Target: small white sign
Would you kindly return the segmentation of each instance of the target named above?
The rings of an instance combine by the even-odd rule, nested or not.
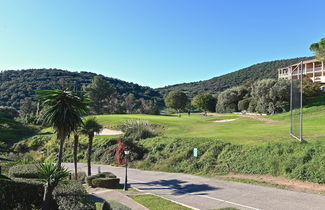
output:
[[[198,150],[199,149],[195,148],[194,147],[193,152],[194,157],[198,157]]]

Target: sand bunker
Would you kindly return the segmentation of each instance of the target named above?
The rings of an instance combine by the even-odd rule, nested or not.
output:
[[[238,119],[224,119],[222,120],[216,120],[212,122],[229,122],[237,120]]]
[[[119,130],[114,130],[105,128],[98,134],[96,135],[119,135],[123,134],[123,132]]]

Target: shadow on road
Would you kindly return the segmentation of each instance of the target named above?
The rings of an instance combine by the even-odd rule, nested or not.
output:
[[[221,189],[222,188],[218,188],[204,184],[185,184],[188,182],[184,181],[175,179],[171,179],[169,180],[161,180],[152,182],[142,183],[133,183],[133,185],[138,185],[136,184],[143,185],[148,185],[148,187],[138,187],[139,190],[159,190],[170,189],[172,190],[174,195],[179,195],[191,193],[195,193],[197,195],[206,195],[206,193],[202,193],[202,192]]]

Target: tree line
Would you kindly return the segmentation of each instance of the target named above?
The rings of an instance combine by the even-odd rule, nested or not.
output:
[[[264,79],[254,82],[247,82],[246,84],[239,86],[230,88],[216,94],[208,92],[201,93],[197,95],[190,101],[187,95],[181,91],[172,91],[166,95],[165,100],[166,106],[176,110],[178,114],[183,111],[190,111],[191,105],[200,109],[207,115],[207,112],[229,113],[236,112],[244,112],[272,114],[287,112],[290,108],[290,93],[291,85],[289,80]],[[304,97],[311,97],[321,95],[321,84],[312,82],[309,78],[304,78],[303,83],[303,93]]]
[[[151,88],[113,78],[106,77],[94,73],[82,71],[80,72],[73,72],[57,69],[29,69],[27,70],[5,70],[0,73],[0,106],[14,107],[15,109],[20,110],[25,100],[37,101],[35,95],[35,90],[53,89],[60,88],[62,77],[69,87],[79,91],[83,90],[84,87],[92,83],[95,77],[98,77],[107,82],[111,87],[115,89],[114,93],[110,98],[110,109],[103,110],[106,114],[109,110],[110,113],[120,113],[137,112],[142,112],[151,102],[161,106],[162,100],[162,95],[157,91]],[[131,110],[129,105],[127,110],[126,104],[121,107],[117,106],[124,102],[126,97],[129,96],[128,103],[137,103]]]

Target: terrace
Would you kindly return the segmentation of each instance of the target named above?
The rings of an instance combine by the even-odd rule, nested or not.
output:
[[[312,60],[304,61],[302,70],[298,68],[300,64],[294,64],[290,66],[283,68],[278,69],[278,78],[281,79],[299,79],[299,77],[302,73],[308,77],[314,82],[316,82],[325,83],[325,71],[324,62],[319,61],[315,59]]]

